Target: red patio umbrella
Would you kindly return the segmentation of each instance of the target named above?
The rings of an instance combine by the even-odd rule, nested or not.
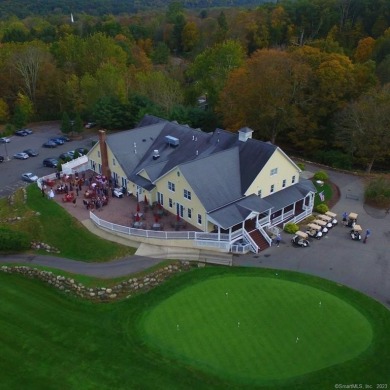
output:
[[[140,212],[140,206],[138,202],[137,203],[137,213]]]
[[[141,218],[140,217],[138,213],[136,213],[135,220],[137,222],[139,222]]]

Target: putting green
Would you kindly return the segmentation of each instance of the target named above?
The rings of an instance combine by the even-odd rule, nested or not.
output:
[[[157,348],[163,355],[183,361],[187,364],[202,370],[226,378],[259,383],[292,378],[345,362],[359,355],[369,347],[373,334],[370,322],[358,310],[338,297],[322,290],[303,284],[269,277],[237,276],[214,277],[185,288],[155,306],[143,316],[140,324],[145,341],[152,349]]]

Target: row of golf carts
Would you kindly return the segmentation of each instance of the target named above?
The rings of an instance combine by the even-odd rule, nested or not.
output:
[[[306,247],[310,246],[309,242],[309,238],[321,239],[325,235],[327,234],[332,227],[338,224],[337,218],[337,214],[329,211],[324,214],[317,215],[316,219],[307,225],[307,232],[297,231],[294,236],[291,240],[292,244],[298,246],[302,247]]]
[[[327,234],[330,229],[338,223],[336,214],[329,211],[324,214],[317,216],[317,219],[307,225],[307,232],[297,231],[291,241],[294,245],[302,247],[306,247],[310,246],[309,242],[309,238],[321,239],[325,235]],[[357,224],[358,214],[352,212],[348,215],[343,215],[343,224],[347,227],[351,228],[350,232],[350,236],[352,240],[360,241],[362,238],[361,234],[362,230],[361,226]]]

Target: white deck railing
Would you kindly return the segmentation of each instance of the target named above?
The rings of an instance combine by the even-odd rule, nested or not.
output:
[[[312,213],[311,209],[308,209],[297,215],[296,216],[285,223],[283,225],[283,229],[287,222],[288,223],[296,223],[301,221],[312,214]]]
[[[259,252],[259,248],[255,241],[252,238],[246,230],[243,230],[243,235],[245,239],[246,240],[247,240],[252,248],[254,253],[258,253]]]
[[[173,239],[177,239],[201,241],[200,246],[219,247],[222,249],[229,249],[230,243],[228,234],[220,234],[220,238],[218,241],[218,233],[213,233],[189,231],[159,231],[140,229],[128,227],[103,220],[90,211],[90,219],[97,225],[109,230],[131,236],[140,237],[159,239],[164,240]],[[209,246],[205,244],[209,242]]]

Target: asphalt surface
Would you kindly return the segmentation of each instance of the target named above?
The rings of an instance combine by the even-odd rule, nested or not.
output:
[[[57,158],[61,153],[81,147],[91,148],[92,140],[98,137],[88,137],[81,140],[76,140],[60,145],[53,149],[42,147],[42,144],[52,137],[61,135],[58,122],[49,122],[51,123],[38,124],[28,127],[33,130],[33,134],[23,137],[14,135],[7,137],[12,141],[6,144],[0,143],[0,155],[5,157],[4,163],[0,163],[0,197],[8,196],[18,188],[29,184],[21,179],[21,175],[27,172],[31,172],[40,177],[54,172],[54,168],[43,167],[42,161],[48,157],[53,157]],[[14,154],[30,148],[38,150],[39,155],[35,157],[30,157],[25,160],[18,160],[13,158]]]
[[[341,216],[343,212],[354,212],[358,214],[358,223],[363,227],[363,233],[367,229],[371,229],[371,236],[366,243],[350,240],[349,229],[340,224],[336,226],[321,240],[312,240],[309,248],[301,248],[293,247],[290,241],[291,237],[283,232],[280,247],[272,247],[258,254],[251,253],[234,257],[233,266],[262,267],[295,271],[322,277],[350,287],[360,291],[374,298],[390,308],[390,215],[383,210],[377,210],[363,205],[363,179],[358,176],[327,170],[331,179],[340,189],[341,195],[340,199],[332,210]],[[148,257],[134,256],[106,263],[87,263],[48,256],[17,255],[0,257],[0,263],[23,263],[33,265],[44,265],[78,274],[84,274],[104,278],[123,276],[138,272],[160,262],[162,259],[153,259]],[[320,169],[315,166],[306,163],[306,169],[312,173]]]

